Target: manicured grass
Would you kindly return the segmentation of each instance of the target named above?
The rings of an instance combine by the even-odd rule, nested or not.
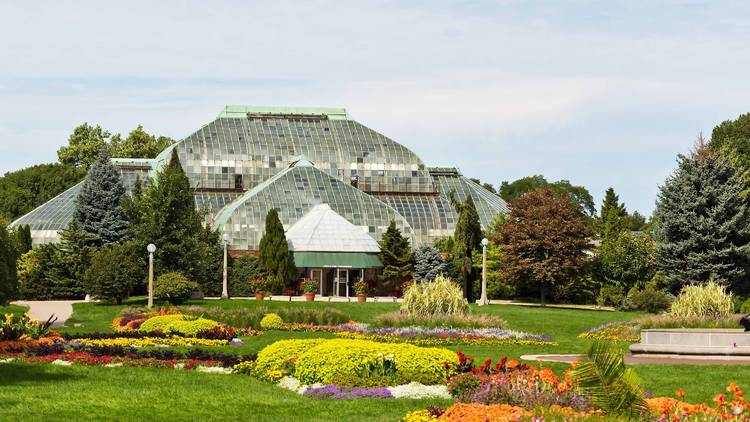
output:
[[[408,411],[427,407],[431,404],[446,406],[450,403],[445,400],[396,400],[374,399],[352,400],[317,400],[303,397],[248,376],[208,374],[182,370],[144,368],[65,367],[42,364],[9,363],[0,365],[0,412],[2,420],[36,420],[45,421],[68,420],[127,421],[234,421],[275,421],[298,420],[321,421],[397,421]]]
[[[0,315],[9,314],[9,313],[16,314],[21,314],[27,311],[28,311],[28,307],[15,305],[9,305],[7,306],[0,306]]]
[[[10,379],[10,389],[0,389],[0,403],[10,403],[9,416],[31,411],[26,418],[47,414],[66,419],[78,417],[124,420],[138,419],[143,413],[155,420],[180,419],[203,420],[222,419],[273,420],[294,419],[304,415],[304,420],[397,420],[409,409],[423,408],[429,404],[446,404],[439,401],[369,400],[357,401],[320,402],[303,398],[247,376],[226,376],[160,369],[128,368],[62,367],[17,364],[0,366],[0,379]],[[487,358],[496,359],[502,356],[520,357],[525,354],[582,353],[591,342],[576,338],[582,331],[608,322],[632,320],[641,314],[633,313],[545,308],[508,305],[493,305],[485,307],[472,306],[472,312],[494,314],[508,321],[510,329],[554,336],[557,346],[455,346],[448,347],[475,356],[480,362]],[[715,394],[723,391],[728,383],[733,382],[750,391],[750,366],[711,366],[643,365],[635,367],[643,382],[644,388],[659,396],[672,396],[677,388],[686,391],[688,402],[710,401]],[[334,307],[346,313],[354,320],[367,322],[382,313],[398,309],[399,304],[383,303],[276,302],[247,300],[214,301],[216,300],[191,301],[187,305],[228,308],[264,306],[271,311],[283,307]],[[72,332],[111,331],[110,321],[126,306],[144,306],[145,300],[136,298],[121,306],[92,303],[74,304],[74,316],[63,330]],[[256,352],[277,340],[295,338],[334,337],[329,333],[267,331],[260,337],[243,337],[245,346],[215,348],[226,352],[245,354]],[[568,367],[564,364],[541,364],[561,373]]]

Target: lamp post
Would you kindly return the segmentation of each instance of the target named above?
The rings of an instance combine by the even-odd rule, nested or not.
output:
[[[153,308],[153,255],[156,250],[156,246],[153,244],[148,244],[147,249],[149,256],[149,262],[148,285],[148,308]]]
[[[483,238],[481,242],[483,249],[482,272],[482,291],[479,305],[481,306],[490,304],[487,297],[487,246],[489,242],[487,238]]]
[[[228,291],[228,287],[227,264],[228,260],[227,256],[228,240],[228,236],[226,232],[224,232],[223,237],[223,279],[221,299],[229,299]]]

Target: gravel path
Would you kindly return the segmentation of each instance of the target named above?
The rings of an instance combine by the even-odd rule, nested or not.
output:
[[[66,321],[71,317],[73,310],[72,304],[84,301],[68,301],[62,300],[60,301],[21,301],[13,302],[13,304],[29,307],[29,313],[31,318],[35,320],[46,321],[53,313],[58,320],[52,325],[55,327],[63,326]]]

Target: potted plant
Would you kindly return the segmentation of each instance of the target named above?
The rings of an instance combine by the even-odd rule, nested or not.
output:
[[[367,297],[367,293],[369,286],[365,281],[361,280],[354,283],[353,288],[357,296],[357,302],[366,302]]]
[[[314,301],[315,295],[317,291],[318,286],[315,280],[308,279],[302,282],[302,287],[305,297],[308,302]]]
[[[256,300],[264,300],[265,294],[265,290],[267,287],[267,282],[265,277],[256,276],[250,279],[250,285],[251,289],[255,292],[255,296]]]

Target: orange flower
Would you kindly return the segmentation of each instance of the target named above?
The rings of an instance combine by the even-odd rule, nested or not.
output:
[[[680,397],[681,399],[685,397],[686,394],[685,391],[681,390],[676,390],[675,392],[676,396]]]
[[[722,393],[718,393],[713,399],[714,402],[716,403],[717,407],[721,407],[725,405],[726,403],[726,398],[724,394]]]
[[[509,358],[506,364],[506,368],[511,370],[517,367],[519,363],[518,361],[512,358],[510,360]]]

